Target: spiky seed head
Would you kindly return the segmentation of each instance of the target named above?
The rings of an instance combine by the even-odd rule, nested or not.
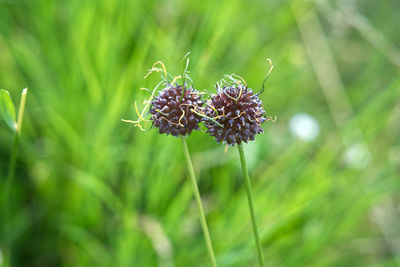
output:
[[[194,130],[198,130],[202,117],[194,112],[197,111],[201,108],[204,103],[201,99],[200,93],[191,87],[169,84],[166,88],[160,91],[158,96],[156,96],[152,102],[150,112],[154,127],[158,128],[160,133],[170,134],[174,136],[180,136],[189,135]]]
[[[254,140],[256,134],[264,133],[261,124],[267,120],[265,117],[265,110],[263,109],[261,101],[257,94],[254,94],[252,90],[243,84],[238,85],[226,85],[223,87],[218,89],[218,93],[211,97],[204,109],[204,114],[218,123],[204,117],[204,124],[207,128],[206,132],[215,137],[215,139],[218,143],[223,142],[229,145],[241,144],[242,141],[247,143],[250,140]]]

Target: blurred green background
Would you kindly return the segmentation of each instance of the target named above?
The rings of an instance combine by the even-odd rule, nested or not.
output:
[[[268,69],[266,58],[272,58],[275,68],[261,97],[268,114],[277,117],[276,123],[264,123],[265,134],[258,136],[256,142],[244,146],[248,159],[255,197],[255,205],[267,266],[400,266],[400,130],[400,31],[400,2],[396,0],[286,1],[239,0],[201,1],[108,0],[104,1],[78,0],[59,1],[45,0],[0,0],[0,88],[8,89],[17,104],[23,87],[29,87],[15,182],[12,187],[10,220],[2,221],[2,239],[12,240],[12,248],[0,245],[0,266],[51,266],[210,266],[184,161],[179,139],[159,134],[154,130],[144,133],[119,119],[136,119],[132,101],[148,97],[139,87],[153,88],[158,76],[148,80],[142,78],[155,61],[162,60],[172,74],[178,74],[182,56],[190,50],[190,71],[196,88],[211,90],[223,74],[235,72],[245,78],[249,86],[258,90]],[[196,131],[188,140],[199,182],[219,266],[258,266],[244,188],[236,148],[229,148],[227,153],[208,136]],[[0,180],[3,187],[10,156],[12,134],[5,123],[0,122]]]

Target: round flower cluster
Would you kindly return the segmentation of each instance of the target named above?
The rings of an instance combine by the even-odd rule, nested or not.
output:
[[[201,99],[199,92],[191,87],[181,86],[169,84],[166,88],[160,91],[159,95],[153,99],[150,111],[152,121],[154,126],[159,129],[159,133],[163,133],[170,134],[174,136],[180,136],[189,135],[194,130],[198,130],[202,117],[197,112],[204,103]]]
[[[223,142],[227,143],[229,145],[241,144],[242,141],[247,143],[250,140],[254,140],[256,134],[264,133],[261,124],[267,120],[265,117],[265,110],[263,109],[261,101],[257,94],[254,94],[252,90],[246,86],[241,84],[237,85],[227,86],[226,84],[223,88],[219,89],[217,94],[212,96],[203,111],[206,116],[214,119],[212,120],[205,118],[203,120],[207,130],[206,132],[215,137],[215,139],[218,143]]]

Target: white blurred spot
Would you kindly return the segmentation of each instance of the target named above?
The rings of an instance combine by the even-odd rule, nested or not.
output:
[[[298,113],[291,117],[289,121],[289,128],[292,133],[298,138],[304,141],[312,141],[318,136],[320,129],[318,121],[313,117],[307,114],[303,113]]]
[[[356,143],[354,144],[353,144],[347,148],[344,154],[344,160],[347,165],[351,168],[356,169],[364,169],[370,162],[372,158],[372,157],[369,151],[366,146],[360,143]]]
[[[0,267],[3,266],[3,255],[1,249],[0,250]]]

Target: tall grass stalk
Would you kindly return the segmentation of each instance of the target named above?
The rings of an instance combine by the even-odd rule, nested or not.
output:
[[[257,227],[254,209],[253,198],[250,180],[248,173],[248,170],[244,153],[243,148],[241,144],[237,144],[242,168],[242,170],[245,182],[245,187],[246,189],[249,208],[250,213],[251,217],[253,231],[256,244],[257,248],[259,264],[262,267],[264,266],[264,258],[263,254],[260,240]]]
[[[9,213],[9,201],[10,189],[13,183],[15,175],[17,158],[18,152],[18,145],[21,132],[22,124],[24,113],[26,101],[27,91],[26,87],[22,92],[18,113],[18,118],[16,124],[16,129],[14,135],[12,148],[11,152],[11,156],[7,178],[5,183],[4,192],[3,197],[4,195],[3,205],[4,203],[4,223],[8,219]]]
[[[211,260],[212,264],[212,266],[216,267],[217,265],[213,248],[208,228],[202,203],[196,180],[194,171],[187,144],[186,140],[184,136],[182,136],[181,139],[185,157],[187,163],[187,167],[189,172],[190,179],[192,184],[193,191],[197,204],[199,212],[199,216],[206,244],[209,256]]]

